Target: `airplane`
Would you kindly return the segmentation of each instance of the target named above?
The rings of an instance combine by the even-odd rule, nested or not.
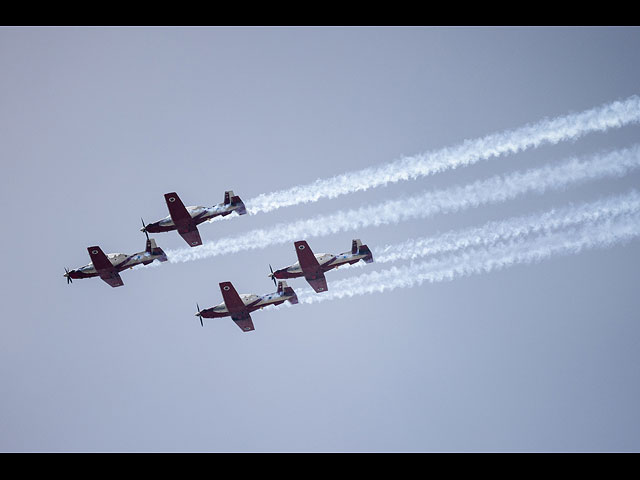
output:
[[[321,254],[314,254],[310,248],[306,241],[298,241],[294,242],[296,253],[299,261],[288,267],[278,270],[274,272],[270,265],[271,273],[267,275],[272,278],[275,283],[275,278],[280,279],[295,278],[303,276],[315,291],[318,293],[324,292],[328,290],[326,279],[324,273],[345,264],[354,264],[361,260],[367,263],[373,262],[372,251],[358,239],[352,240],[352,247],[350,252],[346,252],[336,255],[323,253]]]
[[[149,239],[149,235],[145,233],[147,238],[145,251],[130,255],[119,253],[115,253],[105,254],[99,246],[92,246],[87,248],[90,257],[93,262],[82,267],[72,270],[65,269],[64,277],[67,277],[67,284],[72,283],[72,279],[76,279],[89,278],[98,276],[104,281],[112,287],[116,287],[124,285],[119,273],[125,270],[141,264],[146,265],[151,263],[155,260],[162,262],[167,261],[167,257],[164,251],[158,247],[154,239]]]
[[[239,196],[234,195],[233,191],[226,191],[223,202],[212,207],[196,206],[185,207],[179,196],[175,192],[171,192],[164,195],[170,215],[159,221],[143,226],[142,232],[157,233],[178,230],[178,232],[191,247],[202,245],[202,241],[198,230],[197,225],[218,216],[225,216],[231,214],[234,210],[240,215],[246,214],[246,208]]]
[[[289,286],[283,281],[278,283],[276,292],[260,296],[253,294],[238,294],[231,282],[225,282],[219,283],[220,288],[224,301],[216,306],[201,311],[197,304],[198,313],[194,315],[200,317],[200,322],[203,327],[203,318],[216,318],[230,316],[239,328],[245,332],[251,331],[255,330],[250,314],[252,312],[270,305],[278,305],[288,300],[291,304],[297,304],[298,300],[297,296],[293,289]]]

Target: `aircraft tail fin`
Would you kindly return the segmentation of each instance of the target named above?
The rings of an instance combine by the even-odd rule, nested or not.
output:
[[[352,248],[351,253],[353,254],[366,255],[363,259],[366,263],[373,263],[373,258],[372,253],[367,245],[363,245],[360,239],[354,239],[352,242]]]
[[[231,189],[230,191],[225,191],[224,205],[228,205],[237,206],[236,211],[239,215],[243,215],[247,213],[245,206],[243,202],[239,196],[235,195]]]
[[[165,253],[161,248],[157,246],[155,239],[151,238],[146,241],[146,248],[145,252],[155,256],[159,256],[158,260],[162,262],[167,261],[167,258]]]
[[[279,280],[278,285],[277,293],[284,293],[284,294],[289,296],[288,301],[292,304],[296,304],[298,303],[298,299],[296,294],[292,288],[287,285],[286,281],[280,281]]]

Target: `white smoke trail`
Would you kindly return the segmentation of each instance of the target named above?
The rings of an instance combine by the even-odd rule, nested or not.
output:
[[[460,145],[400,159],[383,165],[345,173],[326,179],[319,179],[311,183],[261,195],[245,202],[248,212],[252,214],[271,211],[282,207],[317,201],[323,198],[334,198],[340,195],[361,191],[399,181],[413,179],[472,164],[495,157],[519,152],[546,144],[556,144],[562,141],[573,140],[592,132],[600,132],[640,121],[640,96],[634,95],[625,100],[613,102],[579,113],[548,119],[516,129],[486,136],[478,139],[465,141]]]
[[[572,205],[535,214],[510,218],[505,220],[489,222],[481,226],[448,232],[440,235],[407,240],[401,243],[372,248],[376,263],[386,263],[451,252],[471,247],[485,247],[510,240],[537,234],[547,233],[577,225],[611,219],[616,217],[640,212],[640,192],[633,190],[623,195],[617,195],[576,206]]]
[[[640,236],[640,214],[636,213],[573,229],[546,234],[533,239],[514,239],[506,243],[484,248],[473,249],[443,258],[363,274],[335,281],[330,283],[329,291],[317,295],[309,288],[295,289],[300,302],[308,304],[352,296],[389,291],[399,288],[408,288],[421,285],[426,282],[431,283],[447,281],[476,274],[487,273],[517,265],[525,265],[535,263],[557,255],[577,254],[586,249],[607,247],[629,241]]]
[[[287,223],[281,223],[266,229],[256,229],[243,234],[206,243],[199,247],[167,251],[169,262],[176,263],[196,260],[284,243],[311,237],[327,235],[343,231],[394,223],[417,218],[426,218],[435,214],[452,212],[481,205],[505,201],[527,193],[543,193],[547,190],[556,190],[575,184],[606,177],[621,176],[640,166],[640,145],[584,159],[570,159],[558,165],[548,166],[507,175],[499,175],[463,186],[428,192],[403,199],[393,200],[359,208]]]

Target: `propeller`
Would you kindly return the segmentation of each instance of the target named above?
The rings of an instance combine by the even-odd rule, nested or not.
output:
[[[198,313],[194,315],[200,317],[200,322],[202,327],[203,325],[202,315],[198,304],[197,303],[197,307]]]
[[[69,274],[69,269],[65,267],[65,271],[64,278],[65,276],[67,280],[67,284],[72,283],[72,279]]]
[[[269,263],[269,267],[271,272],[268,276],[274,281],[274,284],[277,288],[277,282],[275,278],[273,270],[270,264]]]
[[[141,230],[143,232],[144,232],[147,238],[147,240],[149,240],[149,236],[147,230],[146,231],[146,226],[143,219],[141,218],[142,223],[143,227]]]

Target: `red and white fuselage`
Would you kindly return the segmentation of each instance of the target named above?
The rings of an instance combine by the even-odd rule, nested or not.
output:
[[[246,208],[239,196],[234,195],[233,191],[226,191],[223,202],[210,207],[200,206],[185,206],[179,196],[175,192],[171,192],[164,195],[170,215],[156,222],[147,225],[142,228],[142,231],[152,233],[166,232],[176,230],[190,246],[194,247],[202,244],[197,225],[215,218],[219,216],[226,216],[234,212],[240,215],[246,214]]]
[[[236,211],[241,211],[242,207],[239,205],[229,205],[220,204],[209,207],[201,206],[187,206],[185,207],[191,218],[197,224],[199,224],[219,216],[226,216]],[[154,223],[146,226],[146,230],[151,233],[176,230],[176,225],[170,215]],[[247,212],[239,213],[241,215]]]
[[[230,317],[244,332],[254,330],[254,328],[250,314],[255,311],[271,305],[278,305],[288,301],[293,304],[297,304],[298,300],[297,296],[292,288],[288,286],[286,282],[278,282],[278,287],[276,292],[264,295],[248,294],[238,294],[231,282],[223,282],[219,284],[224,301],[216,306],[200,311],[195,315],[200,317],[202,323],[202,318],[213,318]]]
[[[338,254],[337,255],[325,253],[314,254],[305,240],[294,242],[296,253],[298,257],[298,262],[269,274],[271,278],[283,279],[303,277],[309,282],[316,292],[324,292],[328,289],[324,275],[325,272],[339,267],[346,264],[354,264],[361,260],[367,263],[373,262],[372,251],[358,239],[352,240],[352,247],[351,251]]]
[[[145,251],[140,252],[133,254],[113,253],[105,254],[99,246],[88,247],[87,250],[92,262],[84,266],[66,272],[64,275],[67,279],[75,279],[90,278],[99,276],[107,283],[113,287],[122,286],[123,282],[119,275],[120,272],[134,267],[138,265],[147,265],[156,260],[163,262],[167,261],[167,257],[164,251],[158,247],[154,239],[148,239]]]

